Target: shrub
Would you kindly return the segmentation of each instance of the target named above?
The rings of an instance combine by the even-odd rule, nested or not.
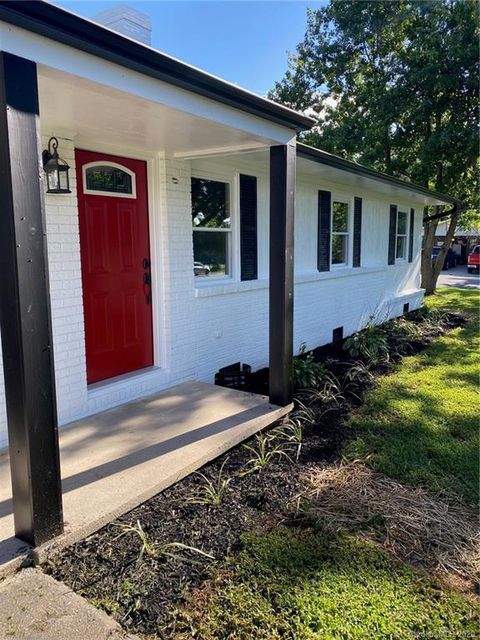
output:
[[[306,345],[303,341],[300,347],[299,355],[294,357],[293,362],[293,380],[295,388],[314,388],[323,380],[326,374],[325,368],[322,364],[314,362],[314,357],[312,352],[306,352]]]
[[[374,325],[368,325],[363,330],[358,332],[347,338],[344,344],[344,349],[347,350],[351,357],[364,359],[372,361],[376,363],[388,359],[388,344],[386,335],[383,329]]]

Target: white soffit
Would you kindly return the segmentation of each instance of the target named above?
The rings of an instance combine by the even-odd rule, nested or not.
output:
[[[91,81],[101,86],[127,93],[160,105],[242,131],[247,134],[268,139],[273,143],[281,144],[289,142],[295,134],[292,129],[199,95],[193,92],[150,77],[90,54],[4,22],[0,21],[0,50],[24,57],[54,71],[63,72],[79,80]]]
[[[230,127],[199,116],[195,116],[162,104],[155,102],[46,67],[39,66],[40,119],[43,130],[55,132],[72,132],[76,138],[101,142],[110,145],[122,146],[154,152],[162,151],[181,157],[215,154],[238,152],[273,144],[269,138],[253,135],[240,129]]]
[[[390,199],[393,204],[401,200],[423,205],[449,204],[433,196],[424,195],[412,189],[395,185],[351,172],[333,167],[304,158],[297,158],[297,174],[299,178],[315,178],[325,182],[330,182],[340,187],[343,185],[351,189],[357,188],[362,191],[374,192]]]

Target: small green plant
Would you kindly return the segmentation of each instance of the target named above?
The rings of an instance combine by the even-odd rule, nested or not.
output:
[[[416,317],[420,322],[420,331],[425,332],[434,332],[443,331],[448,327],[449,321],[449,313],[444,310],[422,306],[416,313]]]
[[[138,537],[141,543],[141,548],[136,564],[140,564],[145,554],[157,560],[165,561],[170,560],[179,560],[189,562],[195,562],[188,554],[192,553],[200,555],[214,560],[214,556],[205,552],[200,549],[178,542],[152,542],[143,528],[138,519],[135,525],[129,524],[123,524],[119,525],[122,531],[114,540],[118,539],[123,536],[132,534]]]
[[[115,600],[107,597],[101,598],[94,598],[90,600],[93,606],[104,611],[110,615],[114,615],[119,613],[120,609],[119,603]]]
[[[320,388],[311,390],[309,393],[309,403],[318,403],[329,406],[327,408],[337,407],[346,401],[344,390],[340,381],[334,374],[328,373],[323,384]]]
[[[345,380],[354,385],[369,384],[373,382],[375,378],[374,372],[372,371],[374,364],[370,362],[365,362],[361,360],[355,360],[349,367],[345,374]]]
[[[228,459],[226,457],[221,466],[217,477],[213,480],[212,480],[200,472],[196,474],[203,479],[204,483],[199,489],[197,494],[189,499],[189,502],[194,504],[215,505],[220,505],[222,502],[232,478],[228,478],[224,477],[224,467]]]
[[[295,356],[293,360],[293,380],[295,388],[315,388],[322,380],[326,373],[325,367],[320,363],[314,362],[314,357],[311,351],[307,352],[305,342],[301,342],[300,348],[298,356]]]
[[[388,360],[388,343],[387,338],[383,329],[374,325],[368,325],[364,329],[347,338],[343,348],[348,351],[351,357],[365,359],[377,363],[383,360]]]
[[[389,337],[390,347],[399,356],[413,351],[413,343],[419,341],[422,336],[422,331],[419,325],[403,317],[398,317],[385,324],[385,329]]]
[[[280,426],[273,430],[272,429],[271,435],[273,438],[285,443],[287,447],[293,446],[295,453],[295,460],[298,461],[299,459],[303,443],[303,432],[302,425],[299,419],[295,418],[289,418],[283,422]]]
[[[242,476],[261,471],[276,457],[285,457],[290,460],[290,458],[280,443],[275,445],[276,438],[260,433],[255,436],[256,446],[244,443],[243,447],[252,453],[252,457],[248,460],[240,474]]]
[[[318,421],[318,417],[317,412],[314,407],[305,404],[298,398],[296,398],[296,408],[294,412],[290,415],[294,418],[299,420],[304,425],[315,426]]]

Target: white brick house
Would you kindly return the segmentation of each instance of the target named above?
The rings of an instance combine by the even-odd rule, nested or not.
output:
[[[380,174],[296,143],[296,133],[313,125],[309,119],[174,60],[150,48],[44,2],[2,2],[0,6],[0,49],[3,53],[2,119],[11,107],[7,92],[22,91],[22,83],[9,90],[8,67],[22,61],[34,66],[38,88],[37,130],[41,133],[41,146],[31,151],[34,156],[47,147],[52,135],[58,139],[58,153],[70,166],[70,193],[48,193],[42,177],[48,258],[49,294],[58,421],[61,425],[189,380],[213,382],[215,371],[238,360],[257,368],[268,366],[272,352],[272,323],[288,337],[291,290],[284,301],[285,318],[271,318],[282,295],[271,296],[273,275],[282,286],[289,281],[272,272],[272,221],[278,204],[272,204],[272,180],[278,178],[292,197],[295,165],[284,168],[286,177],[272,167],[271,148],[296,148],[293,352],[305,341],[309,349],[332,341],[332,331],[341,326],[346,337],[370,322],[398,315],[421,304],[420,267],[423,206],[456,203],[453,199]],[[125,283],[122,307],[109,308],[108,293],[98,293],[103,274],[117,288],[127,267],[113,272],[115,241],[108,212],[113,206],[138,220],[144,214],[148,264],[139,276],[151,277],[151,284],[138,280],[137,290]],[[139,257],[136,232],[119,230],[124,265]],[[7,445],[7,421],[3,373],[0,369],[0,446]],[[111,335],[97,335],[103,322],[114,333],[122,325],[125,355],[109,343]],[[5,146],[14,179],[23,169],[15,163],[15,149],[11,137]],[[141,365],[132,367],[130,357],[134,341],[147,354]],[[205,200],[219,211],[205,220]],[[280,355],[288,365],[288,345],[279,346]],[[288,270],[288,250],[277,264]],[[140,160],[141,172],[127,168]],[[146,202],[139,204],[143,186]]]

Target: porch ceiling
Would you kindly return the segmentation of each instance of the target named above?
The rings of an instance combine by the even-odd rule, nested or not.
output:
[[[152,152],[164,151],[169,154],[183,156],[248,150],[276,144],[272,140],[198,116],[128,93],[44,66],[39,64],[38,70],[41,126],[43,131],[58,135],[74,136],[77,145],[101,142],[108,145]]]

